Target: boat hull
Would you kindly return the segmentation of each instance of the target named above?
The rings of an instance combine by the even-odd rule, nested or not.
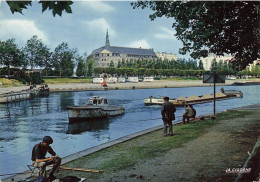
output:
[[[103,107],[97,107],[79,106],[73,106],[67,108],[68,112],[69,122],[77,122],[96,119],[103,118],[105,118],[113,116],[121,115],[125,113],[125,111],[123,107],[115,107],[111,106]]]
[[[213,95],[211,95],[208,97],[199,96],[198,99],[190,100],[186,100],[184,97],[184,100],[172,99],[169,100],[169,102],[171,102],[176,106],[183,106],[189,104],[193,105],[194,104],[201,104],[205,103],[212,102],[214,99]],[[215,100],[222,100],[234,98],[243,97],[243,93],[240,91],[228,90],[227,92],[226,90],[224,94],[220,96],[216,96]],[[144,105],[162,105],[164,102],[164,100],[160,98],[150,97],[145,99],[144,100]]]

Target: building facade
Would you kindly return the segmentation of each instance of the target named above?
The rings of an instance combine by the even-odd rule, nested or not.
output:
[[[177,55],[172,53],[161,52],[157,52],[155,53],[158,59],[172,61],[173,60],[177,61],[178,59]]]
[[[223,62],[228,61],[229,61],[234,57],[232,56],[227,55],[223,56],[217,56],[214,54],[209,54],[208,56],[204,58],[205,57],[201,57],[200,60],[201,60],[203,64],[204,70],[210,70],[213,60],[215,59],[218,64],[222,59]]]
[[[117,67],[119,61],[125,60],[151,59],[157,59],[157,57],[153,49],[133,48],[124,47],[110,46],[109,37],[107,31],[106,37],[106,41],[105,46],[99,48],[92,51],[91,55],[93,56],[94,62],[95,67],[109,67],[111,62],[112,60],[114,64],[114,67]]]

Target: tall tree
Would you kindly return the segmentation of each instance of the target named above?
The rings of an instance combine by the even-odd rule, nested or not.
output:
[[[76,75],[79,76],[86,76],[86,63],[83,57],[81,56],[80,56],[76,58],[78,63],[77,64]]]
[[[11,66],[16,67],[18,67],[26,65],[25,59],[24,58],[24,54],[23,50],[18,48],[18,47],[15,43],[15,39],[9,39],[5,41],[0,41],[0,65],[6,66],[8,69],[8,75],[10,75],[10,68]]]
[[[53,55],[54,64],[55,68],[59,73],[59,76],[71,76],[73,73],[75,57],[76,51],[72,49],[69,48],[68,44],[63,42],[64,43],[59,44],[55,49]]]
[[[201,70],[204,70],[203,62],[200,60],[199,62],[199,66],[197,67]]]
[[[230,54],[234,56],[233,63],[236,69],[241,70],[245,68],[250,63],[260,57],[260,48],[259,44],[260,40],[260,33],[259,29],[260,23],[260,5],[259,1],[221,1],[223,2],[215,1],[139,1],[132,4],[134,9],[138,7],[145,8],[149,7],[155,12],[149,16],[152,21],[156,18],[164,16],[168,18],[172,17],[175,19],[173,26],[175,29],[177,38],[182,41],[184,47],[179,50],[180,54],[185,54],[191,52],[191,56],[195,59],[201,57],[206,57],[209,53],[213,53],[219,56],[223,56],[225,54]]]
[[[44,65],[44,59],[46,58],[46,54],[48,54],[48,49],[43,43],[41,39],[38,39],[37,35],[35,35],[30,39],[28,40],[24,49],[26,56],[27,61],[28,61],[30,68],[31,66],[31,71],[34,67],[39,66],[41,66],[40,67]]]

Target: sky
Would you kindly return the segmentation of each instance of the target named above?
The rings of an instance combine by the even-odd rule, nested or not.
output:
[[[53,51],[57,46],[63,42],[67,42],[70,48],[74,48],[78,49],[79,54],[82,55],[86,52],[88,56],[93,50],[105,45],[106,32],[108,29],[110,44],[112,46],[152,48],[156,52],[164,52],[177,54],[178,58],[189,57],[178,54],[178,50],[182,47],[182,43],[174,37],[175,31],[172,27],[174,19],[158,18],[153,21],[150,20],[149,15],[153,12],[149,9],[133,9],[131,5],[131,1],[75,1],[72,5],[72,14],[63,12],[62,16],[57,15],[54,17],[51,11],[47,10],[42,13],[41,6],[38,2],[33,2],[30,8],[23,10],[23,14],[17,13],[12,14],[6,2],[0,0],[0,40],[5,41],[10,38],[15,38],[16,44],[20,47],[24,47],[26,43],[33,35],[37,35],[39,39]]]

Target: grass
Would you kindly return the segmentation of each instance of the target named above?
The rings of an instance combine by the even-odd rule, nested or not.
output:
[[[10,87],[19,86],[23,86],[23,85],[20,81],[13,79],[0,78],[0,81],[1,85],[0,86],[3,87]]]
[[[207,129],[217,124],[220,120],[232,118],[240,118],[251,113],[250,111],[229,111],[217,114],[215,120],[205,120],[201,121],[193,122],[187,125],[175,125],[173,128],[175,135],[174,137],[162,137],[162,130],[155,131],[151,133],[132,139],[129,141],[122,143],[116,145],[102,150],[68,163],[67,166],[72,167],[84,167],[88,168],[90,166],[97,169],[101,169],[105,171],[105,174],[112,173],[122,170],[124,170],[134,165],[138,162],[147,160],[155,158],[164,155],[168,151],[173,149],[182,147],[186,143],[197,138],[205,133],[206,129]],[[83,173],[81,174],[89,179],[92,178],[96,179],[99,175],[97,174]]]
[[[76,78],[78,79],[72,78],[44,78],[43,81],[44,79],[44,83],[49,84],[60,84],[75,83],[92,83],[92,78]]]

